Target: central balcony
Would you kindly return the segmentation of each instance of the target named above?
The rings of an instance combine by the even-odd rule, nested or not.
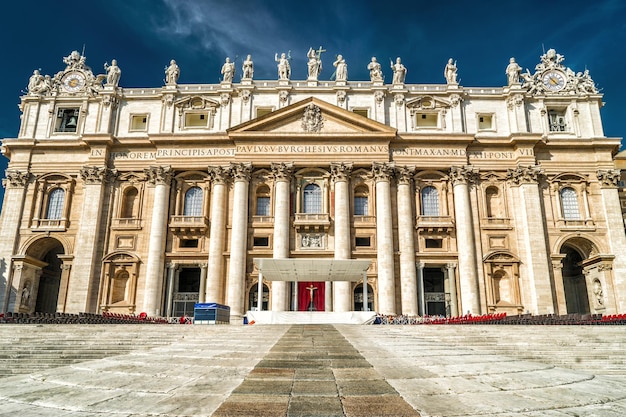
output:
[[[310,213],[296,213],[294,217],[294,225],[297,230],[322,231],[327,231],[330,226],[330,218],[329,214],[325,213],[318,213],[314,214]]]

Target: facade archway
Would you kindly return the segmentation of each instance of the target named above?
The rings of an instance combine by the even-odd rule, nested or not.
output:
[[[584,259],[582,254],[574,247],[566,244],[561,249],[560,253],[565,256],[562,261],[562,276],[566,307],[568,314],[586,314],[590,312],[590,308],[588,294],[587,285],[582,264]]]
[[[248,294],[249,294],[248,301],[248,310],[258,310],[258,285],[255,284],[250,287]],[[269,311],[269,287],[265,284],[263,284],[262,295],[262,302],[261,311]]]
[[[354,303],[353,305],[354,311],[363,311],[363,302],[364,298],[363,289],[363,284],[361,283],[356,285],[353,291],[353,297]],[[368,308],[367,311],[375,311],[374,306],[374,296],[375,296],[373,287],[369,283],[367,286],[367,304]]]

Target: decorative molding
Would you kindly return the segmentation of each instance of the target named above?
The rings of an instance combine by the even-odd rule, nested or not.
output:
[[[343,163],[331,163],[330,166],[331,175],[334,182],[343,182],[348,181],[353,168],[353,163],[347,163],[341,162]]]
[[[156,185],[170,185],[173,175],[173,171],[170,166],[150,166],[149,168],[145,168],[144,172],[148,178],[148,183]]]
[[[209,176],[212,182],[216,184],[226,184],[230,176],[230,170],[228,167],[218,166],[209,166],[208,169]]]
[[[372,175],[376,182],[386,181],[390,181],[393,176],[394,172],[395,165],[393,162],[387,163],[380,163],[374,162],[372,165]]]
[[[529,184],[536,184],[539,180],[539,176],[543,174],[543,169],[538,165],[530,166],[526,166],[518,165],[516,168],[507,170],[507,180],[511,181],[514,185]]]
[[[252,163],[231,163],[230,167],[231,175],[235,182],[240,181],[250,182],[251,177]]]
[[[293,172],[293,163],[289,162],[290,163],[281,162],[279,163],[270,163],[270,167],[275,181],[291,181],[291,176]]]
[[[463,184],[467,184],[477,182],[478,178],[478,169],[471,165],[467,165],[462,167],[454,166],[450,167],[449,176],[453,184],[454,185]]]
[[[30,179],[31,175],[28,171],[24,172],[16,169],[8,169],[4,171],[6,177],[3,181],[3,185],[6,189],[7,187],[15,188],[21,188],[25,186]]]
[[[301,122],[302,129],[306,132],[313,133],[319,133],[323,127],[324,118],[323,120],[321,109],[315,104],[312,103],[305,107],[303,116]]]
[[[599,181],[602,188],[617,188],[620,180],[620,170],[614,169],[616,170],[597,170],[597,177]]]
[[[395,168],[395,176],[398,184],[410,184],[411,180],[412,180],[415,173],[415,167],[404,166]]]

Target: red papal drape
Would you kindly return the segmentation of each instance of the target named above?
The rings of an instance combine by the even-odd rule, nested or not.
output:
[[[313,292],[313,299],[314,311],[324,311],[325,307],[325,282],[298,282],[298,311],[308,311],[309,309],[311,298],[311,291],[306,288],[312,286],[316,288]]]

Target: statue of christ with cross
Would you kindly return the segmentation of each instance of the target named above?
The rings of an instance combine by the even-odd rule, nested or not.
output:
[[[314,291],[318,289],[311,283],[312,284],[308,287],[305,287],[305,289],[309,291],[310,299],[308,311],[315,311],[314,302],[313,303],[314,297]]]
[[[319,50],[314,50],[311,46],[307,54],[309,60],[307,64],[308,68],[308,80],[317,80],[320,73],[322,69],[322,65],[321,54],[326,51],[320,46]]]

